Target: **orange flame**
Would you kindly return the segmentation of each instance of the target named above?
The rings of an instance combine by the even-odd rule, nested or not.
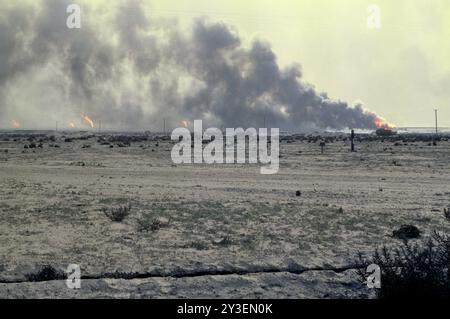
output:
[[[372,115],[374,119],[373,122],[376,128],[379,129],[383,128],[384,129],[392,129],[396,128],[396,125],[392,124],[382,117],[375,114],[375,113],[368,111],[367,113],[370,115]]]
[[[16,128],[20,128],[21,124],[20,126],[20,123],[15,120],[12,120],[12,127],[18,129]]]
[[[388,129],[392,129],[396,127],[394,124],[390,123],[382,117],[376,116],[375,121],[374,119],[374,124],[378,130],[379,129],[381,128]]]
[[[75,124],[72,122],[70,122],[69,125],[71,128],[75,128]]]
[[[186,128],[187,126],[188,128],[189,122],[188,120],[181,120],[180,122],[180,126],[181,125]]]
[[[94,123],[92,119],[88,116],[85,114],[83,114],[81,115],[85,123],[91,127],[92,128],[94,128]]]

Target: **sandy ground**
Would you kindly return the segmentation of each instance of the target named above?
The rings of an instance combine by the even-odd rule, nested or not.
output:
[[[360,283],[354,270],[340,271],[352,264],[358,251],[370,252],[384,244],[397,245],[399,241],[391,237],[392,231],[405,223],[417,226],[425,238],[435,231],[450,233],[450,223],[444,218],[443,209],[450,206],[450,141],[440,141],[436,147],[422,141],[363,140],[357,143],[357,153],[350,153],[348,142],[340,139],[328,142],[323,155],[317,142],[300,138],[282,139],[280,171],[275,175],[259,175],[259,165],[173,165],[170,156],[172,143],[150,136],[148,140],[134,141],[128,146],[119,141],[108,142],[111,134],[77,133],[49,133],[36,136],[33,142],[43,148],[27,148],[31,134],[2,133],[0,140],[0,298],[73,298],[109,297],[194,298],[202,297],[299,298],[367,298],[374,294]],[[67,289],[64,279],[30,283],[28,275],[47,264],[63,271],[70,264],[79,264],[83,277],[81,290]],[[131,207],[130,214],[121,222],[113,222],[103,211],[129,203]]]

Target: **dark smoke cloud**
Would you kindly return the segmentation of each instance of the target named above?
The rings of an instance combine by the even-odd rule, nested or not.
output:
[[[127,1],[117,8],[107,24],[98,23],[90,7],[82,7],[82,29],[71,30],[66,27],[66,9],[70,2],[66,0],[42,0],[37,11],[26,5],[6,6],[0,3],[3,11],[0,15],[0,125],[8,127],[11,120],[16,119],[29,127],[51,127],[56,119],[61,123],[80,120],[80,114],[87,114],[109,128],[161,130],[163,118],[169,126],[177,126],[181,119],[203,119],[209,126],[232,127],[261,127],[265,120],[266,126],[296,131],[317,128],[373,128],[375,115],[365,112],[361,106],[351,107],[345,102],[331,100],[326,94],[316,92],[314,87],[304,82],[299,65],[280,70],[276,56],[268,43],[257,40],[248,48],[243,45],[236,31],[223,23],[212,23],[205,19],[196,19],[190,32],[181,32],[173,21],[160,20],[147,16],[139,1]]]

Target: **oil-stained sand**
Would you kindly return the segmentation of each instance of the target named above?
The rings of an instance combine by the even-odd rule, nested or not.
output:
[[[2,133],[0,140],[0,297],[258,297],[371,297],[373,293],[360,284],[353,270],[346,270],[358,251],[369,252],[383,244],[394,245],[400,242],[391,237],[392,231],[404,224],[416,225],[425,237],[436,231],[450,232],[450,223],[444,218],[443,209],[450,205],[450,141],[442,140],[436,146],[421,140],[364,139],[356,144],[358,152],[350,154],[348,142],[341,138],[330,138],[322,156],[319,143],[312,139],[299,137],[283,138],[280,145],[280,172],[275,175],[259,175],[260,165],[173,165],[170,156],[172,143],[153,136],[127,139],[122,137],[111,139],[110,134],[74,133],[57,133],[54,141],[49,138],[55,133],[42,134],[29,141],[31,134]],[[64,270],[68,264],[80,264],[84,279],[80,290],[68,290],[64,281],[28,282],[26,276],[45,264]],[[103,210],[131,203],[131,213],[121,222],[112,222]],[[33,142],[37,148],[24,148]]]

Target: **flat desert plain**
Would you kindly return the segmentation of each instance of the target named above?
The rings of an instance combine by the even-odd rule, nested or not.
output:
[[[375,294],[361,282],[353,266],[358,252],[371,253],[383,245],[400,245],[401,241],[392,237],[392,232],[403,224],[418,226],[423,240],[435,231],[450,233],[450,224],[442,211],[450,205],[450,138],[444,138],[434,146],[425,139],[408,136],[387,138],[357,137],[356,152],[351,153],[347,135],[335,134],[284,136],[280,142],[280,169],[277,175],[260,175],[260,164],[192,165],[174,165],[170,156],[173,142],[157,134],[73,132],[5,132],[0,134],[0,298],[334,298],[371,298]],[[78,264],[81,270],[81,289],[70,289],[58,274],[65,271],[69,264]],[[123,221],[114,221],[109,213],[120,208],[130,209]],[[322,155],[319,140],[327,141]]]

